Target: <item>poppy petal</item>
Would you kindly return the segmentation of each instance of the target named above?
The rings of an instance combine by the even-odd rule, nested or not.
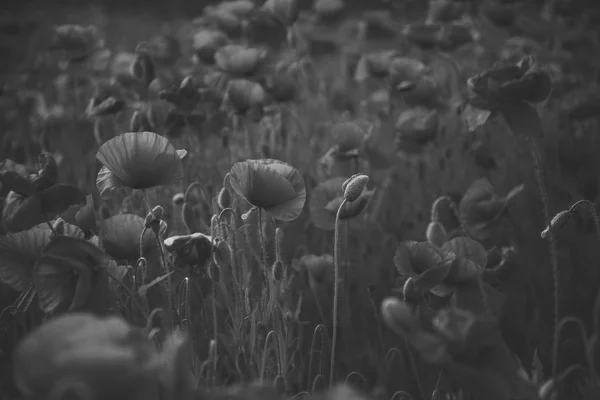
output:
[[[101,146],[96,156],[99,161],[128,187],[134,189],[144,189],[173,183],[183,177],[183,168],[180,157],[175,149],[170,143],[168,139],[153,132],[129,132],[110,139]]]
[[[59,236],[51,241],[44,249],[37,261],[34,268],[34,278],[38,292],[40,307],[44,312],[51,313],[62,307],[69,310],[76,310],[81,308],[87,301],[94,284],[93,278],[94,270],[108,261],[108,256],[98,248],[85,240],[63,236]]]
[[[304,181],[298,170],[286,163],[272,159],[264,159],[260,160],[249,160],[234,164],[230,172],[231,180],[231,185],[234,191],[254,206],[265,210],[271,217],[283,221],[289,221],[296,218],[301,212],[306,198],[306,191]]]
[[[35,229],[14,233],[10,233],[0,237],[0,281],[18,291],[23,292],[29,288],[32,282],[32,273],[35,262],[45,246],[49,243],[49,230]]]
[[[127,187],[128,186],[105,166],[103,166],[100,170],[97,175],[96,181],[96,185],[102,199],[105,200],[109,200],[113,191],[119,188]]]
[[[325,230],[333,230],[335,226],[335,214],[327,207],[330,202],[335,199],[343,196],[342,184],[346,180],[342,177],[336,177],[320,183],[312,190],[309,205],[311,220],[318,228]]]
[[[135,260],[139,257],[140,247],[140,236],[144,227],[144,218],[134,214],[118,214],[104,220],[105,230],[102,231],[104,248],[107,253],[116,259],[123,260]],[[156,246],[156,241],[154,237],[154,233],[150,230],[145,231],[142,249],[145,254]],[[161,221],[161,235],[166,229],[166,224]]]

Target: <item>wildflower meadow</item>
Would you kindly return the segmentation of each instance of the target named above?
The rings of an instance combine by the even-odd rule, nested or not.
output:
[[[0,400],[121,400],[314,399],[341,400],[599,400],[600,396],[600,224],[596,211],[600,195],[600,3],[582,0],[400,0],[365,2],[337,0],[225,0],[208,4],[180,0],[160,6],[99,1],[8,8],[0,14],[0,168]]]

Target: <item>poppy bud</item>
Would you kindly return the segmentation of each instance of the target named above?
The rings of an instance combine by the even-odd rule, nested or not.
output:
[[[231,207],[232,199],[230,191],[227,188],[223,187],[220,191],[218,195],[218,204],[220,208],[224,209],[229,208]]]
[[[172,204],[175,206],[182,206],[185,202],[185,194],[180,192],[175,194],[172,199]]]
[[[276,260],[272,267],[272,272],[273,276],[276,281],[280,281],[283,277],[284,271],[284,266],[281,260]]]
[[[136,265],[135,268],[138,269],[145,269],[147,266],[147,261],[145,257],[141,257],[136,261]]]
[[[138,53],[135,58],[131,66],[131,75],[141,81],[147,86],[156,78],[156,74],[154,64],[151,58],[148,54],[144,53]]]
[[[217,240],[217,243],[213,250],[214,260],[217,264],[222,266],[231,264],[232,251],[230,245],[224,240]]]
[[[439,247],[441,247],[447,240],[447,233],[445,228],[440,222],[436,221],[431,221],[428,226],[426,232],[426,237],[429,242]]]
[[[160,220],[162,217],[164,209],[159,204],[152,209],[152,214],[155,219]]]
[[[362,174],[355,174],[347,180],[342,184],[342,188],[344,191],[344,197],[347,202],[352,202],[358,199],[363,192],[369,180],[369,176]]]
[[[404,334],[417,329],[417,322],[416,318],[412,313],[410,309],[405,302],[393,297],[389,297],[384,299],[381,305],[381,311],[383,319],[386,325],[398,334]]]
[[[570,210],[563,210],[554,216],[551,221],[549,225],[542,231],[541,236],[544,239],[548,238],[552,230],[552,233],[559,232],[567,226],[572,220],[573,216]]]
[[[287,388],[287,383],[285,378],[281,375],[276,375],[275,379],[273,384],[277,392],[280,396],[284,396],[286,394]]]

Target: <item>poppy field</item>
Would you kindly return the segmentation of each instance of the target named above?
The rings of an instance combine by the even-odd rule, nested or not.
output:
[[[36,22],[1,16],[0,47],[7,52],[0,98],[0,399],[141,399],[172,400],[215,399],[547,400],[600,399],[600,223],[595,206],[600,195],[599,82],[600,6],[581,0],[466,0],[390,1],[366,11],[342,0],[222,0],[194,14],[164,22],[144,14],[107,15],[101,7],[43,17]]]

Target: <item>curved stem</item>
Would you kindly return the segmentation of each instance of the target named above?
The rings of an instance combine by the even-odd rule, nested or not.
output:
[[[333,310],[332,324],[333,326],[331,351],[330,362],[330,370],[329,385],[332,386],[335,374],[336,346],[337,342],[338,318],[339,277],[339,262],[340,242],[339,235],[340,213],[346,203],[346,199],[344,199],[341,204],[336,214],[334,241],[334,287]]]

